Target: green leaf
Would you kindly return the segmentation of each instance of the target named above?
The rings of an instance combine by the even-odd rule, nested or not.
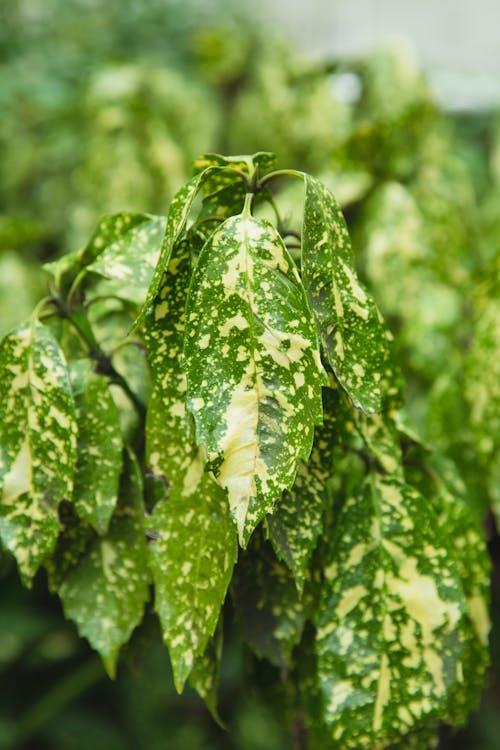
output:
[[[333,396],[333,391],[325,389],[323,393],[323,425],[316,428],[313,447],[308,463],[299,463],[294,485],[289,491],[285,491],[281,499],[277,502],[275,511],[267,520],[271,542],[278,557],[286,562],[294,576],[299,592],[302,590],[310,558],[323,528],[323,515],[328,496],[327,482],[333,470],[332,463],[333,446],[338,437],[337,433],[338,427],[334,412],[337,407],[337,403]]]
[[[78,428],[78,448],[74,488],[73,502],[80,517],[88,521],[99,534],[105,533],[117,501],[122,464],[123,439],[120,424],[120,415],[111,395],[106,377],[93,372],[88,361],[80,361],[73,364],[70,371],[75,399]]]
[[[168,494],[165,500],[158,502],[147,524],[153,540],[150,544],[150,562],[155,585],[155,606],[160,618],[164,638],[170,653],[176,686],[180,693],[193,667],[202,656],[215,629],[236,559],[237,546],[234,526],[230,517],[225,493],[204,470],[204,459],[192,439],[190,422],[185,408],[186,376],[179,364],[184,332],[184,312],[191,267],[188,242],[181,242],[175,248],[154,304],[145,319],[144,332],[154,379],[153,395],[148,409],[146,459],[152,473],[164,481]]]
[[[92,265],[102,254],[107,253],[108,260],[113,259],[118,255],[131,252],[135,241],[142,236],[143,224],[153,223],[157,225],[164,225],[164,219],[144,214],[136,214],[124,212],[105,216],[101,219],[88,243],[80,250],[64,255],[55,261],[45,264],[43,268],[53,276],[57,286],[64,291],[68,290],[76,277],[82,270]],[[161,237],[156,237],[156,253],[158,254]]]
[[[180,239],[186,224],[191,207],[203,183],[212,172],[212,168],[207,168],[196,175],[183,186],[176,194],[170,204],[164,238],[161,247],[160,255],[149,286],[144,304],[135,322],[135,326],[141,326],[150,307],[155,301],[162,281],[163,275],[169,264],[172,250],[176,242]]]
[[[107,242],[101,253],[87,268],[92,271],[106,278],[106,283],[101,285],[100,293],[105,290],[106,294],[113,294],[136,305],[143,305],[158,259],[166,224],[165,218],[146,214],[118,214],[107,219],[114,232],[107,238]]]
[[[23,581],[28,584],[43,560],[54,548],[59,533],[58,506],[63,499],[70,499],[72,494],[77,431],[72,394],[66,364],[58,344],[47,328],[36,321],[30,321],[17,328],[4,338],[0,345],[0,535],[4,546],[16,557]]]
[[[334,740],[347,750],[389,746],[423,724],[434,722],[445,712],[451,692],[463,681],[463,659],[466,646],[465,623],[466,604],[459,575],[439,530],[438,519],[429,504],[416,490],[394,478],[376,477],[368,479],[357,496],[350,497],[342,508],[326,562],[324,588],[316,617],[317,635],[318,676],[324,704],[324,718]]]
[[[133,630],[141,622],[145,603],[149,596],[149,574],[147,566],[147,547],[144,526],[144,516],[142,494],[142,476],[136,460],[132,455],[127,453],[122,476],[119,504],[112,519],[107,534],[101,538],[94,535],[93,541],[84,547],[85,551],[73,566],[69,567],[67,556],[62,557],[60,564],[68,571],[61,576],[57,571],[58,561],[53,562],[55,569],[52,574],[53,583],[62,578],[58,587],[58,593],[62,601],[65,615],[76,623],[80,635],[88,640],[91,645],[100,655],[110,677],[114,677],[119,649],[127,642]]]
[[[400,378],[391,344],[392,339],[373,300],[357,278],[349,235],[340,208],[332,195],[320,181],[308,175],[304,175],[306,190],[302,243],[302,276],[319,328],[326,357],[336,376],[356,406],[368,413],[381,411],[385,401],[400,401]]]
[[[293,484],[298,460],[308,458],[313,442],[314,425],[322,419],[321,386],[325,381],[317,347],[316,330],[296,269],[281,239],[272,225],[244,213],[229,219],[218,228],[204,246],[192,278],[187,305],[187,321],[184,352],[188,384],[188,406],[195,419],[198,443],[203,444],[220,485],[228,490],[231,512],[237,524],[241,544],[245,545],[258,522],[269,512],[283,491]]]
[[[163,276],[157,296],[145,317],[143,331],[153,378],[153,389],[146,420],[146,450],[147,462],[153,474],[164,479],[169,486],[176,485],[182,487],[188,469],[197,454],[190,432],[190,423],[186,408],[186,394],[187,386],[186,375],[181,363],[185,324],[185,308],[188,288],[191,276],[190,244],[184,239],[174,247],[169,265]]]
[[[404,479],[401,450],[398,430],[392,419],[385,414],[376,414],[366,415],[358,411],[355,418],[358,429],[368,449],[378,463],[380,468],[388,474],[400,479]]]
[[[150,564],[155,586],[155,608],[159,616],[165,642],[168,646],[177,690],[181,693],[186,679],[214,633],[232,574],[237,552],[236,536],[224,493],[204,470],[203,456],[198,455],[187,469],[182,487],[172,487],[166,500],[157,504],[148,522],[148,531],[153,539],[150,543]]]
[[[225,168],[225,171],[231,170],[240,172],[250,177],[254,170],[258,168],[260,178],[275,169],[276,161],[276,155],[270,152],[258,152],[252,155],[230,156],[230,157],[212,153],[202,154],[194,163],[194,171],[198,173],[210,167],[216,166]]]
[[[276,666],[289,668],[292,664],[292,650],[300,642],[307,615],[307,599],[299,595],[294,579],[285,565],[277,559],[270,544],[258,533],[253,536],[248,549],[241,553],[234,574],[231,592],[242,634],[258,657],[267,659]]]
[[[217,696],[219,681],[220,662],[222,653],[223,639],[222,624],[219,620],[219,625],[216,630],[214,637],[211,638],[203,654],[197,660],[189,676],[189,683],[196,691],[202,699],[209,710],[214,720],[224,729],[226,728],[219,715],[217,705]]]
[[[489,611],[490,564],[484,539],[478,522],[467,503],[466,489],[453,463],[438,454],[430,454],[421,447],[414,444],[407,473],[422,493],[429,497],[435,510],[440,528],[445,529],[448,542],[448,556],[454,562],[462,583],[467,607],[466,628],[466,646],[464,650],[463,665],[464,678],[451,693],[446,720],[456,725],[463,723],[470,711],[476,708],[484,681],[486,669],[489,663],[488,636],[490,625]]]

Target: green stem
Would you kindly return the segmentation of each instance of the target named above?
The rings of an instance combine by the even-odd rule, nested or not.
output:
[[[246,193],[245,198],[245,203],[243,208],[242,215],[246,218],[247,218],[251,216],[251,208],[254,197],[254,193]]]
[[[49,690],[32,706],[28,710],[20,720],[17,729],[10,743],[12,750],[32,737],[40,730],[53,718],[60,714],[61,710],[104,676],[104,671],[100,660],[94,658],[79,666],[75,671],[65,677]]]

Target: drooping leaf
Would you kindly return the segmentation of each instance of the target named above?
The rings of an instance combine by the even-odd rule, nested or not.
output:
[[[186,377],[180,363],[184,329],[185,303],[191,268],[188,242],[182,242],[176,246],[153,307],[145,319],[145,337],[154,380],[153,395],[148,409],[147,428],[146,460],[153,475],[164,481],[166,498],[157,503],[148,522],[148,530],[153,538],[150,544],[150,564],[155,585],[155,605],[170,654],[176,687],[180,693],[190,672],[203,655],[215,630],[236,558],[236,534],[229,512],[225,493],[204,470],[204,459],[192,439],[189,419],[185,409]]]
[[[213,718],[222,728],[226,728],[219,714],[217,704],[217,697],[219,681],[220,663],[222,652],[223,638],[222,624],[220,620],[215,634],[210,640],[203,654],[197,660],[189,676],[189,683],[196,691],[208,708]]]
[[[153,389],[146,420],[146,460],[153,474],[167,482],[170,487],[176,485],[182,487],[188,468],[197,454],[190,432],[190,422],[186,407],[186,375],[181,362],[185,325],[185,307],[191,271],[190,247],[188,241],[181,241],[174,248],[170,262],[164,274],[155,300],[144,319],[144,336],[153,377]]]
[[[272,512],[274,501],[293,483],[298,460],[307,460],[312,446],[314,425],[322,420],[321,386],[325,381],[317,347],[316,331],[296,269],[281,239],[272,225],[244,213],[225,221],[205,244],[194,272],[189,292],[184,353],[188,380],[188,406],[195,419],[198,442],[204,446],[219,483],[228,490],[231,511],[237,525],[241,544],[245,545],[254,528],[267,512]]]
[[[252,538],[247,550],[241,553],[235,570],[231,591],[237,617],[243,636],[258,657],[267,659],[276,666],[288,669],[292,664],[292,650],[300,642],[307,615],[307,599],[300,596],[293,577],[286,565],[277,559],[270,544],[261,538],[261,534],[257,533]]]
[[[105,290],[107,294],[113,294],[136,305],[143,305],[159,255],[166,224],[165,218],[146,214],[119,214],[109,218],[113,220],[114,238],[108,242],[96,259],[88,265],[88,270],[101,275],[107,280],[100,290],[100,294]]]
[[[123,439],[120,424],[120,415],[111,395],[106,377],[93,372],[88,362],[80,361],[73,364],[70,371],[76,407],[78,430],[78,445],[73,502],[80,517],[87,520],[100,535],[105,533],[117,501],[122,464]]]
[[[114,677],[119,649],[127,642],[132,632],[142,619],[144,607],[149,595],[150,576],[147,565],[147,548],[144,525],[144,515],[142,495],[142,479],[140,469],[132,454],[127,452],[121,482],[119,503],[111,521],[107,535],[100,537],[94,534],[93,541],[85,546],[82,556],[69,568],[67,559],[63,556],[61,562],[67,570],[66,575],[58,576],[56,559],[52,577],[54,582],[62,576],[57,592],[62,601],[65,615],[76,623],[80,635],[86,638],[94,649],[99,652],[109,676]]]
[[[281,499],[277,502],[275,511],[267,520],[271,542],[278,557],[286,562],[294,576],[299,592],[302,590],[310,557],[315,548],[323,527],[323,517],[328,496],[327,482],[332,472],[332,455],[334,442],[339,439],[337,432],[339,427],[335,411],[340,410],[333,391],[326,388],[323,392],[323,425],[316,428],[313,448],[308,462],[299,464],[294,485],[289,491],[285,491]]]
[[[434,510],[417,491],[392,476],[369,478],[358,494],[348,499],[343,507],[333,536],[325,570],[325,583],[316,617],[317,635],[318,676],[324,705],[324,718],[333,738],[347,750],[390,746],[421,725],[433,722],[445,712],[451,693],[463,679],[463,661],[466,644],[465,625],[466,603],[459,575],[442,536]]]
[[[155,607],[160,619],[164,638],[169,650],[176,688],[180,693],[196,661],[204,652],[217,624],[236,559],[236,536],[224,492],[204,470],[203,456],[198,455],[187,469],[182,487],[175,486],[170,489],[167,499],[157,504],[148,522],[148,530],[153,538],[150,544],[150,562],[155,588]]]
[[[385,402],[398,402],[400,398],[400,378],[391,343],[391,337],[371,296],[362,286],[357,276],[348,232],[340,209],[333,196],[321,182],[308,175],[304,175],[306,190],[302,242],[302,275],[319,328],[326,357],[336,376],[349,395],[355,405],[367,413],[373,413],[381,410]]]
[[[5,547],[16,557],[22,578],[28,585],[43,560],[54,548],[60,528],[57,510],[60,502],[72,496],[77,427],[75,421],[74,404],[65,360],[57,342],[48,329],[37,321],[29,321],[8,334],[0,344],[0,536]]]

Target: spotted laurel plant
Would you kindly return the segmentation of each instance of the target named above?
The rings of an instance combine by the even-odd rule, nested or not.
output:
[[[118,653],[142,618],[151,590],[179,692],[189,680],[217,718],[217,679],[223,640],[221,610],[228,595],[243,638],[258,657],[270,661],[286,687],[288,709],[303,726],[309,748],[427,748],[434,744],[440,722],[460,725],[476,702],[486,667],[488,569],[482,538],[454,466],[429,450],[402,424],[402,383],[394,356],[392,339],[370,294],[358,279],[347,228],[335,198],[317,178],[291,170],[276,170],[270,153],[245,157],[202,156],[195,164],[195,176],[175,195],[166,218],[135,213],[104,217],[86,247],[47,266],[51,290],[28,321],[5,336],[0,348],[0,529],[3,548],[15,557],[22,580],[28,585],[41,566],[78,630],[100,654],[110,676],[115,674]],[[290,230],[280,212],[280,185],[287,180],[301,180],[304,188],[302,231]]]

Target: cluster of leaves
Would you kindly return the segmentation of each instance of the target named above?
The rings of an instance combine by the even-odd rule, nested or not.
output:
[[[371,296],[358,277],[346,226],[337,202],[322,182],[302,171],[276,170],[272,155],[259,152],[252,157],[201,156],[194,175],[174,197],[167,218],[146,214],[117,214],[104,218],[84,248],[47,265],[52,289],[28,321],[7,334],[0,347],[0,533],[3,547],[15,557],[22,578],[27,585],[42,565],[67,614],[101,656],[110,676],[115,674],[118,653],[140,621],[153,584],[154,602],[179,692],[188,678],[216,717],[219,662],[224,638],[221,614],[228,590],[243,637],[257,656],[279,668],[283,713],[306,728],[310,748],[430,747],[442,721],[460,725],[477,700],[487,664],[488,566],[481,534],[453,464],[431,453],[401,424],[402,384],[391,337]],[[306,194],[300,233],[284,224],[277,187],[287,180],[298,180]]]

